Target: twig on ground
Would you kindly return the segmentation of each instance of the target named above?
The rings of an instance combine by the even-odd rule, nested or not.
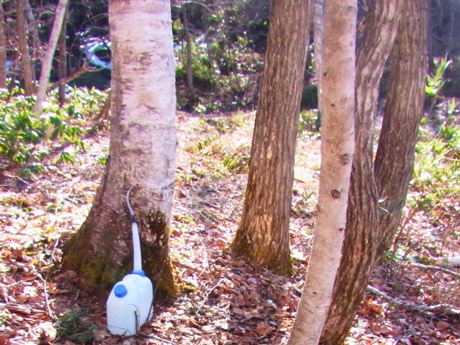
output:
[[[203,250],[204,257],[203,258],[203,266],[204,270],[208,269],[209,267],[209,261],[207,249],[205,245],[201,235],[199,233],[199,239],[201,243]]]
[[[217,284],[212,287],[212,288],[208,290],[202,302],[196,311],[196,314],[199,314],[204,304],[212,291],[216,289],[221,283],[225,278],[221,278],[217,283]]]
[[[384,298],[391,303],[404,307],[410,310],[416,311],[421,313],[436,312],[444,314],[460,315],[460,310],[450,305],[442,304],[438,304],[429,306],[421,305],[416,303],[405,301],[399,298],[391,296],[369,285],[367,286],[367,290],[374,294]]]
[[[53,318],[53,313],[50,307],[48,295],[47,280],[45,279],[40,275],[39,274],[39,278],[42,280],[43,284],[44,294],[45,302],[45,306],[47,311],[50,318]]]
[[[159,341],[160,342],[169,344],[178,345],[178,343],[161,338],[151,335],[147,334],[143,332],[139,332],[138,334],[143,337],[150,339]]]
[[[433,265],[428,265],[419,263],[415,263],[411,262],[407,264],[409,264],[412,266],[425,269],[429,269],[439,271],[441,271],[447,274],[449,274],[455,277],[460,278],[460,274],[459,274],[456,272],[441,266]]]

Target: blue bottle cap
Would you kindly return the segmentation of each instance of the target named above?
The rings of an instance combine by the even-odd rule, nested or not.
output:
[[[116,297],[121,298],[127,295],[128,290],[127,290],[126,286],[122,284],[117,284],[114,289],[114,293]]]
[[[142,270],[138,271],[134,270],[130,273],[132,274],[134,274],[141,275],[139,276],[145,277],[145,272]]]

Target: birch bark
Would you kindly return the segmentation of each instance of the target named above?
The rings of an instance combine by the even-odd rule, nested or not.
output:
[[[134,186],[131,202],[138,221],[142,245],[143,268],[156,287],[156,296],[171,298],[178,294],[169,257],[169,230],[174,184],[176,135],[175,116],[176,111],[175,82],[175,65],[169,0],[139,0],[133,1],[111,0],[109,4],[109,18],[112,46],[111,131],[109,157],[105,173],[91,211],[84,225],[66,247],[65,266],[79,272],[83,289],[104,296],[113,284],[132,269],[132,249],[130,220],[125,202],[125,194],[128,186]]]
[[[355,33],[357,10],[357,0],[330,0],[325,3],[323,59],[323,104],[321,158],[317,222],[312,252],[303,293],[298,309],[294,326],[288,345],[318,344],[331,301],[336,273],[339,266],[346,222],[346,216],[349,186],[354,148],[355,52]]]

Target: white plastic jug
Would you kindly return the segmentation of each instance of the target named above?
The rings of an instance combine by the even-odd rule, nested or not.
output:
[[[134,187],[129,187],[126,197],[126,201],[132,220],[133,258],[133,269],[132,273],[125,276],[122,281],[115,284],[107,300],[107,327],[112,334],[125,335],[135,335],[143,324],[151,319],[153,314],[153,287],[151,282],[142,269],[141,250],[140,239],[137,222],[129,201],[129,195]]]
[[[129,274],[124,277],[122,281],[118,282],[113,288],[107,301],[107,325],[109,330],[112,334],[125,335],[134,335],[138,332],[141,325],[150,320],[153,314],[153,287],[150,279],[139,274]]]

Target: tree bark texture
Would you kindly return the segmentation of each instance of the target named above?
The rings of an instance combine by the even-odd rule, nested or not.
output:
[[[294,162],[298,120],[305,67],[310,24],[310,0],[280,0],[272,2],[272,10],[262,83],[256,117],[252,144],[250,165],[242,218],[232,245],[233,252],[247,258],[257,265],[269,267],[282,274],[290,273],[292,269],[289,246],[289,222],[291,207]]]
[[[418,130],[423,111],[425,95],[424,87],[427,70],[427,1],[413,0],[405,0],[403,7],[397,35],[391,55],[391,66],[389,88],[384,110],[384,115],[375,162],[375,174],[380,201],[379,244],[377,252],[378,257],[382,256],[389,247],[399,226],[413,170],[415,147],[418,135]]]
[[[125,201],[126,190],[130,185],[135,187],[131,194],[131,202],[138,221],[142,245],[143,268],[147,276],[153,280],[157,297],[174,297],[178,294],[169,257],[169,224],[171,213],[174,183],[176,135],[175,116],[175,66],[169,0],[151,1],[147,0],[129,1],[114,0],[109,2],[109,22],[111,31],[113,68],[112,72],[111,105],[112,114],[109,158],[104,176],[87,220],[66,247],[65,267],[79,271],[82,286],[85,290],[101,294],[105,297],[112,285],[132,269],[131,223]]]
[[[379,86],[385,63],[390,53],[398,25],[398,17],[402,0],[374,0],[371,4],[364,23],[364,31],[362,40],[359,44],[357,57],[355,124],[355,152],[353,160],[345,237],[340,266],[336,279],[333,299],[320,342],[322,344],[339,344],[343,343],[353,322],[356,311],[363,297],[374,262],[378,238],[378,193],[373,171],[374,118],[376,113]]]
[[[330,0],[325,3],[322,83],[324,98],[321,137],[321,165],[320,172],[317,222],[312,252],[308,267],[304,289],[297,312],[295,322],[288,345],[318,344],[331,301],[336,273],[339,266],[346,222],[346,214],[354,146],[355,69],[355,56],[357,0]]]
[[[40,116],[43,102],[45,100],[48,83],[50,76],[52,65],[53,58],[55,53],[58,40],[61,33],[62,24],[64,19],[67,6],[68,0],[60,0],[57,7],[54,21],[53,26],[47,48],[45,56],[42,63],[42,67],[37,93],[37,98],[33,109],[36,114]]]
[[[5,32],[4,21],[4,16],[3,3],[4,2],[0,3],[0,88],[7,88],[7,75],[6,71],[7,63],[7,41]]]
[[[31,63],[30,60],[29,49],[27,41],[27,26],[24,14],[26,0],[17,0],[16,5],[16,22],[18,33],[18,45],[20,56],[20,64],[23,77],[24,90],[26,95],[32,95],[35,91],[33,83]]]

